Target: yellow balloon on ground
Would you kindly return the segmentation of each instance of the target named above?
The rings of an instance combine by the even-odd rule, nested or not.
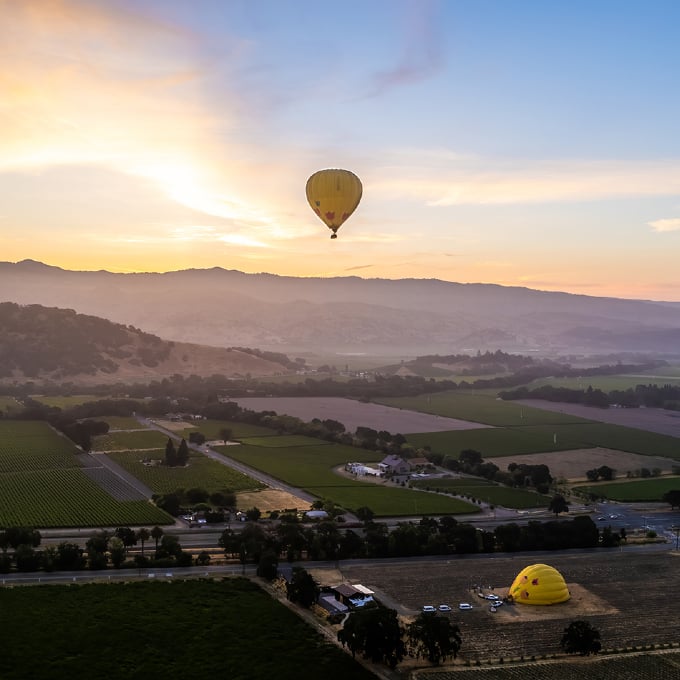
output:
[[[508,593],[516,603],[535,605],[548,605],[561,603],[570,599],[570,594],[565,581],[561,574],[554,568],[544,564],[534,564],[523,569],[517,576],[511,586]]]
[[[316,214],[333,232],[330,238],[337,238],[336,231],[352,214],[360,202],[362,195],[362,184],[358,177],[350,171],[339,169],[326,169],[314,173],[308,180],[306,186],[306,194],[308,202]]]

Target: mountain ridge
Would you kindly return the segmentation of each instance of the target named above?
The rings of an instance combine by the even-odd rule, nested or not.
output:
[[[216,346],[252,346],[286,352],[319,351],[386,351],[414,354],[459,351],[463,349],[500,350],[518,352],[538,349],[547,353],[620,351],[677,352],[680,344],[680,303],[601,297],[480,283],[460,283],[431,279],[364,279],[360,277],[293,277],[267,273],[251,274],[219,267],[158,272],[120,274],[106,271],[73,271],[26,259],[18,263],[0,262],[0,300],[67,308],[138,327],[167,339]]]

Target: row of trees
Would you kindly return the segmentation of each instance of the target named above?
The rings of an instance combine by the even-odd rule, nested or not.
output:
[[[153,566],[191,566],[192,555],[183,551],[177,537],[166,534],[161,527],[156,526],[151,529],[142,528],[135,530],[128,527],[119,527],[113,532],[103,530],[96,533],[88,540],[84,549],[74,542],[64,541],[55,546],[51,545],[39,550],[42,540],[40,532],[32,528],[14,527],[0,531],[0,573],[9,573],[14,569],[21,572],[49,571],[99,570],[109,568],[141,568]],[[130,548],[141,545],[141,549],[130,558]],[[206,553],[197,562],[205,564],[209,559]],[[153,551],[148,555],[146,548],[153,540]]]
[[[601,545],[615,545],[626,538],[605,528],[601,532],[589,516],[580,516],[570,520],[532,521],[525,525],[513,523],[499,525],[493,530],[483,530],[450,517],[424,518],[417,522],[402,522],[390,531],[384,524],[367,521],[362,534],[332,521],[323,521],[313,527],[307,527],[283,516],[281,522],[274,526],[265,526],[255,523],[249,523],[239,531],[228,528],[220,535],[219,544],[228,558],[256,564],[265,556],[268,561],[283,559],[292,562],[303,560],[335,560],[359,558],[377,558],[547,550],[597,547]]]
[[[680,410],[680,387],[672,384],[659,385],[651,384],[645,385],[641,384],[625,390],[613,390],[606,392],[589,386],[585,389],[577,389],[547,385],[542,386],[532,389],[522,386],[513,390],[500,392],[499,396],[503,399],[509,400],[522,399],[541,399],[558,402],[576,403],[603,408],[607,408],[612,405],[617,405],[624,408],[636,408],[640,407],[661,408],[673,410]]]

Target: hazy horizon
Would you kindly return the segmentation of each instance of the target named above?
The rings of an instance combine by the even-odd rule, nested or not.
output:
[[[663,0],[639,3],[448,2],[433,0],[348,0],[344,3],[205,0],[198,6],[174,0],[24,0],[1,0],[0,52],[4,67],[0,83],[3,126],[0,141],[0,239],[3,261],[31,259],[73,271],[160,272],[216,268],[284,276],[436,279],[460,283],[484,283],[625,299],[680,301],[680,91],[676,86],[680,55],[675,29],[680,19],[680,4]],[[356,172],[365,186],[362,202],[334,240],[306,203],[304,184],[313,171],[340,166]]]

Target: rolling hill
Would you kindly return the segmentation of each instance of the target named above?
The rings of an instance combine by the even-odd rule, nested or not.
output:
[[[213,347],[187,343],[169,342],[131,326],[117,324],[101,318],[77,313],[70,309],[49,308],[38,305],[21,306],[14,303],[0,303],[0,383],[51,380],[61,382],[74,382],[81,385],[122,382],[144,382],[177,374],[207,376],[218,374],[235,377],[272,375],[291,371],[290,366],[258,355],[257,350]],[[287,357],[272,357],[285,361]]]
[[[499,349],[510,352],[540,352],[544,354],[624,352],[678,353],[680,346],[680,304],[588,296],[485,284],[461,284],[432,279],[295,278],[268,274],[251,274],[218,268],[155,273],[120,274],[103,271],[70,271],[29,260],[16,263],[0,262],[0,300],[67,308],[134,326],[169,340],[219,346],[249,346],[289,353],[308,351],[402,354],[445,353]]]

